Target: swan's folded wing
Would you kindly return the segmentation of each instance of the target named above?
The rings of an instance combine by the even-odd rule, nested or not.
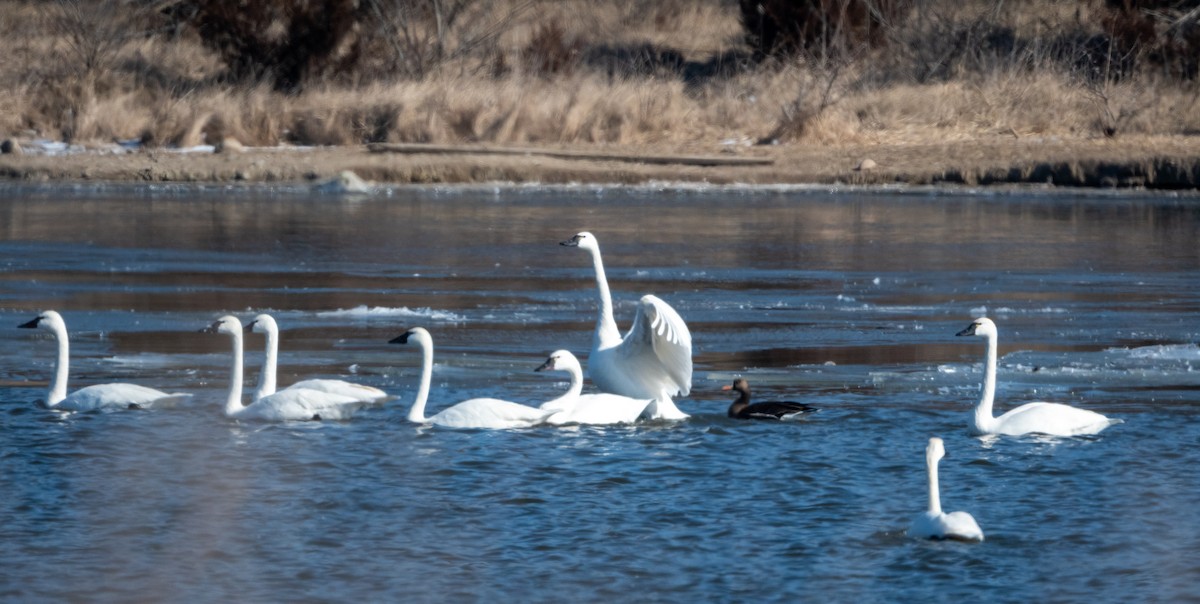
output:
[[[626,355],[641,362],[647,362],[655,359],[677,388],[676,395],[685,396],[690,392],[692,373],[692,343],[690,333],[681,316],[667,303],[653,295],[646,295],[641,298],[633,324],[625,339]]]

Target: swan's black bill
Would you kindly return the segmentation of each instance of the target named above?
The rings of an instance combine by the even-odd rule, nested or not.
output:
[[[198,333],[218,333],[219,328],[221,324],[221,321],[216,321],[208,326],[199,330]]]
[[[22,328],[29,329],[37,328],[39,323],[43,319],[40,316],[36,318],[25,323],[18,325],[18,328]]]
[[[564,241],[560,242],[560,246],[577,247],[581,238],[579,235],[574,235],[571,239]]]
[[[401,335],[389,340],[389,344],[407,344],[409,337],[415,333],[410,330]]]
[[[551,358],[546,361],[540,366],[533,371],[537,372],[551,370],[553,369],[555,358]]]
[[[958,336],[970,336],[975,335],[975,331],[978,324],[972,323],[964,329],[955,334]]]
[[[257,320],[252,320],[244,326],[243,333],[253,333],[253,327],[257,322]]]

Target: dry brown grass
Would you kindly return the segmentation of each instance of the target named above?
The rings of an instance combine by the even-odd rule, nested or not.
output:
[[[618,50],[636,48],[669,49],[694,66],[742,47],[736,4],[719,0],[608,2],[576,0],[542,4],[508,29],[482,54],[462,55],[420,78],[350,78],[310,83],[300,94],[281,94],[265,83],[241,84],[225,81],[221,62],[192,35],[156,32],[99,41],[97,60],[85,66],[86,44],[66,41],[54,3],[0,0],[0,30],[11,59],[0,63],[0,136],[36,136],[90,143],[141,137],[154,144],[188,146],[232,136],[250,145],[345,145],[379,141],[402,142],[658,146],[715,151],[726,138],[772,139],[782,143],[836,145],[1034,137],[1096,138],[1106,134],[1172,135],[1200,133],[1200,86],[1195,82],[1166,81],[1143,73],[1121,78],[1089,79],[1036,43],[1011,51],[1009,58],[980,51],[971,61],[944,48],[893,47],[880,54],[863,53],[838,65],[800,59],[783,63],[745,64],[734,73],[686,80],[677,72],[619,73],[603,60],[622,60]],[[991,2],[929,2],[941,11],[914,16],[912,36],[964,30],[989,18],[989,27],[1009,27],[1027,39],[1050,39],[1067,28],[1097,27],[1098,3],[1010,1],[1001,12]],[[546,75],[522,60],[539,28],[555,22],[580,55],[568,57],[573,67]]]

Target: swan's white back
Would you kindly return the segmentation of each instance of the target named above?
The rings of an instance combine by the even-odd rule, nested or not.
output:
[[[422,367],[420,384],[408,417],[410,422],[451,428],[500,429],[526,428],[542,424],[554,411],[541,409],[493,398],[470,399],[456,404],[430,417],[424,416],[432,377],[433,357],[432,336],[423,328],[415,327],[390,342],[404,344],[417,343],[422,350]]]
[[[121,409],[133,406],[141,408],[166,407],[190,399],[193,395],[186,393],[168,393],[142,386],[126,383],[116,383],[92,385],[68,394],[67,383],[69,372],[69,338],[65,323],[60,314],[52,310],[46,310],[34,319],[18,327],[25,328],[37,328],[52,333],[56,340],[58,351],[54,377],[50,382],[45,405],[50,408],[73,411],[87,411],[101,409]]]
[[[255,401],[276,392],[276,384],[279,330],[275,319],[266,313],[256,316],[247,326],[252,332],[265,334],[266,338],[264,362],[254,396]],[[377,388],[336,379],[321,379],[316,378],[299,381],[284,389],[305,389],[340,395],[367,403],[384,403],[390,398],[387,393]]]
[[[1015,436],[1034,433],[1056,436],[1072,436],[1096,434],[1109,426],[1122,421],[1111,419],[1099,413],[1058,403],[1034,402],[1019,406],[997,417],[993,417],[993,407],[996,385],[998,330],[994,322],[984,316],[977,319],[955,335],[983,337],[987,338],[987,350],[985,360],[985,377],[980,400],[975,408],[971,424],[971,431],[978,434],[993,434]]]
[[[233,418],[272,421],[338,420],[350,418],[364,403],[349,397],[308,389],[290,389],[265,396],[246,406],[241,402],[243,383],[243,326],[236,317],[226,315],[202,331],[229,335],[232,342],[232,364],[230,372],[230,385],[225,407],[226,416]]]
[[[983,533],[976,521],[969,513],[960,511],[947,514],[942,512],[938,480],[938,462],[944,455],[944,445],[942,439],[935,437],[929,439],[926,451],[926,459],[929,495],[928,509],[914,520],[908,532],[910,536],[925,539],[953,539],[971,541],[982,541],[984,537]]]
[[[596,237],[588,232],[581,232],[561,244],[587,250],[592,256],[598,292],[598,313],[592,348],[588,358],[587,375],[602,391],[638,399],[654,399],[649,412],[654,419],[683,419],[687,417],[672,401],[672,397],[690,394],[692,375],[692,343],[690,332],[682,318],[670,305],[653,295],[645,295],[639,301],[633,323],[628,333],[622,339],[615,322],[610,292]]]
[[[636,422],[643,414],[652,401],[648,399],[638,399],[607,393],[582,395],[582,369],[577,359],[570,351],[560,350],[552,353],[546,363],[539,367],[538,371],[545,370],[567,372],[571,378],[571,386],[567,394],[541,405],[541,409],[557,411],[547,419],[546,423],[552,425],[583,424],[592,425],[606,425]]]

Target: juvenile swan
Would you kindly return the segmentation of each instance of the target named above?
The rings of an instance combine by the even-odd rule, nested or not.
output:
[[[581,248],[592,255],[599,298],[598,312],[592,348],[588,358],[588,376],[602,391],[639,399],[655,399],[649,412],[654,419],[683,419],[689,416],[677,408],[671,399],[675,396],[685,396],[690,393],[692,374],[692,343],[689,330],[681,317],[670,305],[653,295],[645,295],[640,299],[632,326],[623,339],[613,317],[613,306],[597,240],[590,232],[581,232],[559,245]]]
[[[150,388],[127,383],[116,383],[92,385],[67,394],[67,384],[69,372],[69,337],[64,321],[57,311],[47,310],[34,319],[18,326],[27,329],[40,329],[51,332],[57,340],[58,352],[54,377],[50,383],[45,405],[50,408],[74,411],[83,411],[107,408],[145,408],[171,405],[191,398],[192,394],[180,393],[170,394]]]
[[[279,331],[276,321],[269,314],[260,314],[245,326],[245,330],[266,335],[265,357],[253,400],[258,400],[276,392],[276,377],[278,353]],[[306,389],[338,394],[367,403],[384,403],[390,398],[387,393],[377,388],[335,379],[307,379],[290,385],[286,389]]]
[[[967,512],[959,511],[948,514],[942,513],[938,481],[938,463],[945,453],[942,439],[934,437],[929,440],[926,450],[926,462],[928,474],[929,498],[929,510],[917,517],[910,528],[908,534],[913,537],[925,539],[952,539],[968,541],[984,541],[984,535],[974,518]]]
[[[1057,436],[1070,436],[1096,434],[1112,424],[1121,422],[1095,412],[1057,403],[1043,402],[1033,402],[1022,405],[1007,412],[998,417],[993,417],[993,404],[996,384],[997,350],[997,328],[991,319],[982,316],[955,335],[987,337],[987,347],[984,384],[981,399],[975,408],[971,426],[972,432],[976,434],[994,434],[1014,436],[1035,433]]]
[[[534,371],[560,371],[568,373],[571,378],[570,388],[567,394],[541,405],[540,409],[556,411],[546,420],[547,424],[556,425],[575,424],[606,425],[636,422],[652,402],[650,399],[637,399],[608,393],[581,395],[583,379],[581,365],[575,356],[567,350],[558,350],[551,354],[547,361]]]
[[[736,419],[747,419],[778,420],[785,421],[795,419],[806,413],[817,411],[816,407],[802,403],[790,401],[771,401],[751,403],[751,396],[749,384],[744,378],[738,378],[730,385],[723,386],[721,390],[731,390],[739,392],[740,396],[729,407],[727,413],[728,417]]]
[[[435,425],[452,428],[471,428],[502,429],[531,427],[541,424],[556,411],[539,409],[503,400],[488,398],[469,399],[454,405],[430,417],[424,415],[431,382],[433,362],[433,345],[431,335],[424,328],[416,327],[389,341],[392,343],[406,344],[415,342],[420,346],[423,360],[421,378],[417,395],[408,414],[408,420],[414,423]]]
[[[247,419],[271,421],[306,420],[335,420],[348,419],[365,404],[353,398],[336,394],[307,389],[289,389],[265,396],[247,406],[242,403],[243,375],[243,326],[235,316],[224,316],[201,331],[207,333],[218,333],[230,336],[232,341],[232,360],[230,386],[225,409],[226,416],[237,419]]]

